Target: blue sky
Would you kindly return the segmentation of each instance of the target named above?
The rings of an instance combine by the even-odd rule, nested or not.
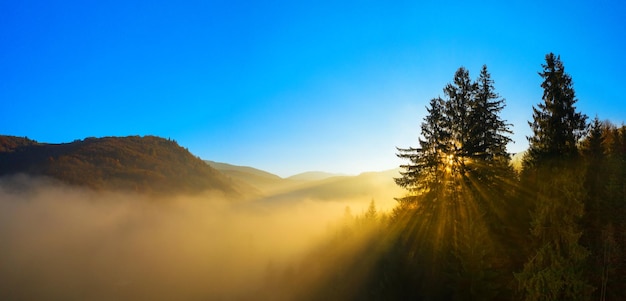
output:
[[[364,171],[390,169],[401,163],[395,156],[395,147],[416,146],[428,99],[439,96],[457,68],[464,65],[475,78],[484,63],[489,67],[497,91],[508,101],[502,116],[513,124],[515,143],[508,148],[513,153],[526,148],[532,107],[541,101],[541,79],[537,74],[547,52],[559,53],[567,71],[573,78],[581,112],[620,124],[626,120],[626,100],[623,95],[626,45],[626,5],[621,1],[281,1],[254,2],[235,1],[0,1],[0,133],[56,143],[93,136],[155,135],[172,138],[201,158],[260,168],[284,176],[312,169],[353,174]]]

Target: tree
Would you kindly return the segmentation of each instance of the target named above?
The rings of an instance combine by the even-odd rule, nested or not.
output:
[[[483,65],[481,72],[477,81],[475,101],[470,119],[471,127],[469,136],[472,140],[470,144],[475,148],[470,151],[476,156],[492,166],[500,160],[505,160],[507,166],[510,159],[506,150],[507,144],[513,140],[506,135],[511,134],[510,125],[500,118],[499,114],[503,110],[505,101],[495,92],[494,83],[487,69],[486,65]]]
[[[599,296],[601,300],[620,300],[626,298],[626,126],[617,127],[610,124],[606,126],[603,140],[606,153],[605,159],[606,163],[604,179],[604,192],[602,201],[599,205],[599,214],[603,223],[602,233],[600,238],[601,244],[594,254],[600,264],[596,266],[602,267],[599,289]]]
[[[576,180],[583,176],[581,170],[575,168],[552,170],[551,176],[542,177],[534,188],[538,191],[536,200],[537,204],[531,217],[531,242],[533,249],[522,271],[516,275],[520,290],[525,300],[588,300],[592,290],[586,281],[582,269],[589,252],[578,243],[581,233],[577,223],[583,212],[583,203],[584,191],[581,181]]]
[[[590,251],[590,255],[587,259],[586,274],[589,281],[597,287],[602,287],[601,279],[604,275],[603,268],[603,253],[602,248],[604,244],[603,232],[607,225],[606,199],[607,201],[606,184],[608,175],[606,167],[606,151],[604,145],[605,130],[606,126],[596,117],[591,124],[589,133],[581,144],[581,152],[585,166],[585,171],[584,184],[587,194],[584,200],[584,210],[585,214],[581,220],[581,224],[583,231],[580,242],[586,249]]]
[[[400,174],[403,176],[395,179],[396,183],[400,186],[408,190],[408,195],[399,199],[400,203],[416,203],[417,198],[435,190],[441,187],[442,169],[446,146],[449,134],[447,118],[444,114],[444,100],[440,98],[432,98],[427,109],[428,114],[422,124],[421,129],[422,138],[419,141],[420,148],[408,148],[406,149],[398,148],[399,153],[398,157],[408,160],[409,164],[400,166],[406,170]]]
[[[550,53],[546,55],[546,64],[542,64],[543,70],[539,74],[544,80],[541,86],[544,90],[542,100],[544,101],[533,108],[533,122],[528,122],[534,134],[528,138],[530,145],[528,156],[524,161],[525,165],[532,164],[540,164],[542,160],[549,160],[557,158],[577,156],[577,142],[585,134],[587,116],[577,111],[575,105],[576,99],[571,76],[566,73],[559,56]]]
[[[470,118],[475,111],[475,97],[477,85],[469,78],[469,73],[465,68],[461,67],[456,71],[453,83],[448,84],[444,89],[444,93],[448,98],[445,104],[445,112],[448,118],[448,124],[449,138],[446,142],[443,150],[447,157],[447,167],[452,173],[463,175],[466,170],[466,159],[476,155],[474,145],[471,144],[471,129],[473,125]]]
[[[404,239],[410,244],[405,248],[412,254],[418,254],[429,263],[427,268],[423,261],[421,267],[426,290],[445,294],[452,294],[443,284],[458,288],[454,293],[460,296],[469,294],[474,298],[481,299],[497,296],[484,273],[492,264],[488,261],[501,260],[501,254],[497,255],[490,251],[479,252],[479,244],[493,244],[491,230],[497,215],[494,200],[502,199],[503,183],[510,184],[510,178],[513,174],[506,151],[506,145],[510,140],[506,135],[511,133],[509,126],[499,115],[504,106],[504,101],[495,92],[489,72],[485,65],[477,81],[472,81],[467,70],[462,67],[457,70],[451,83],[447,84],[443,90],[445,98],[431,98],[421,129],[421,135],[418,148],[398,148],[400,158],[407,159],[409,163],[401,166],[404,170],[396,181],[398,185],[408,190],[408,195],[398,199],[402,207],[414,211],[408,215],[411,221],[405,222],[410,230]],[[445,267],[447,276],[440,273]],[[473,279],[469,284],[463,279]],[[496,250],[501,248],[492,247],[488,250]]]
[[[510,157],[506,149],[508,143],[512,141],[508,136],[512,132],[508,123],[499,116],[505,105],[505,100],[495,92],[494,83],[485,65],[483,65],[475,87],[475,96],[472,102],[470,116],[469,138],[466,151],[473,162],[470,179],[473,183],[470,187],[481,190],[473,192],[483,196],[476,199],[481,202],[489,227],[500,227],[510,220],[509,210],[504,210],[509,206],[507,202],[512,190],[512,180],[515,176],[514,171],[510,163]],[[499,233],[505,236],[511,233]]]
[[[373,198],[370,202],[370,203],[367,210],[364,215],[364,218],[369,221],[375,221],[378,217],[378,211],[377,211],[374,199]]]
[[[427,114],[421,127],[420,148],[398,148],[400,158],[407,159],[410,163],[400,166],[406,170],[401,173],[402,177],[396,179],[396,183],[409,191],[409,196],[399,201],[416,201],[415,197],[438,191],[444,186],[444,179],[454,178],[467,180],[469,176],[482,180],[493,167],[508,168],[510,159],[506,151],[506,146],[511,140],[506,134],[511,134],[510,125],[500,118],[499,114],[504,107],[504,100],[495,92],[492,78],[484,65],[477,82],[471,81],[468,71],[462,67],[456,71],[453,82],[449,84],[443,89],[446,99],[432,98],[427,109]]]
[[[542,65],[543,71],[538,74],[545,79],[541,86],[544,90],[542,101],[537,108],[533,107],[533,122],[529,122],[534,136],[528,137],[530,147],[524,162],[522,174],[529,193],[529,200],[533,206],[530,237],[533,249],[521,273],[516,274],[521,292],[526,300],[587,300],[592,289],[585,281],[582,271],[583,263],[589,252],[578,243],[581,233],[577,223],[583,214],[583,203],[585,192],[583,183],[584,171],[578,159],[578,141],[586,129],[586,116],[576,111],[575,105],[576,100],[571,77],[565,71],[559,57],[551,53],[546,56],[546,64]]]
[[[442,197],[442,193],[449,194],[458,191],[459,186],[465,186],[471,189],[477,189],[479,184],[481,190],[495,192],[492,188],[498,187],[512,175],[512,170],[509,165],[510,159],[505,147],[511,140],[506,134],[511,134],[510,125],[500,118],[499,114],[504,107],[504,102],[494,90],[493,82],[486,66],[483,66],[477,82],[471,81],[468,71],[462,67],[456,71],[453,82],[445,86],[443,91],[447,99],[437,98],[431,99],[421,130],[420,148],[398,148],[400,158],[407,159],[409,163],[401,166],[404,170],[396,181],[398,185],[408,190],[409,194],[399,200],[400,202],[419,203]]]

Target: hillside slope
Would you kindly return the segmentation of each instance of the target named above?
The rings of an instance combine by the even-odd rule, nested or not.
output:
[[[290,176],[291,177],[285,178],[290,180],[299,181],[314,181],[323,180],[328,178],[340,176],[345,176],[342,174],[331,173],[319,171],[308,171],[310,172],[305,172]]]
[[[399,177],[398,169],[394,169],[386,171],[362,173],[356,176],[337,176],[315,181],[302,182],[298,185],[291,186],[291,189],[266,197],[264,200],[268,202],[289,202],[303,200],[326,201],[344,201],[368,204],[371,200],[375,200],[378,206],[388,209],[396,205],[396,201],[393,199],[404,195],[405,191],[394,183],[394,177]]]
[[[207,164],[234,180],[243,182],[253,187],[263,194],[267,195],[272,194],[290,185],[290,182],[274,174],[258,169],[251,167],[234,165],[226,163],[204,160]]]
[[[243,189],[241,185],[212,168],[173,141],[153,136],[143,136],[88,138],[69,143],[55,144],[39,143],[33,140],[11,136],[0,136],[0,176],[22,173],[32,175],[53,177],[67,184],[85,186],[98,190],[128,190],[146,193],[164,194],[183,193],[196,193],[208,190],[218,191],[231,196],[241,195]]]
[[[261,178],[276,179],[281,179],[280,177],[274,174],[255,168],[246,166],[242,166],[225,163],[208,160],[203,160],[212,167],[224,173],[224,174],[228,174],[232,172],[234,174],[248,174],[257,176]]]
[[[373,198],[381,208],[388,209],[396,205],[394,198],[403,196],[406,192],[395,184],[394,178],[400,176],[399,169],[395,169],[378,172],[368,172],[353,176],[341,175],[322,172],[306,172],[286,178],[282,178],[266,171],[246,166],[240,166],[205,160],[206,163],[235,180],[243,182],[257,189],[264,194],[257,200],[269,203],[296,202],[309,200],[314,201],[337,201],[363,204],[367,206]]]

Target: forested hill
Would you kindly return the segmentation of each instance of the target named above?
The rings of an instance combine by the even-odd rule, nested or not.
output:
[[[0,176],[23,173],[23,174],[52,177],[68,184],[85,186],[98,190],[120,190],[162,194],[185,193],[196,193],[208,190],[218,191],[231,196],[241,196],[240,185],[208,165],[172,140],[151,136],[108,137],[102,138],[88,138],[69,143],[55,144],[41,143],[25,138],[10,136],[0,136]]]

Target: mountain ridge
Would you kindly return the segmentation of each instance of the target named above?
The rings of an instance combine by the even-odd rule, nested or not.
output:
[[[340,176],[347,176],[346,174],[334,173],[327,172],[321,171],[307,171],[305,172],[299,173],[285,178],[285,179],[289,179],[297,181],[303,181],[322,180],[333,177]]]
[[[248,166],[240,166],[227,163],[205,160],[205,162],[231,178],[244,182],[262,192],[263,196],[259,200],[272,202],[277,201],[288,201],[310,199],[325,201],[341,198],[360,199],[368,202],[372,199],[387,199],[391,200],[402,195],[404,191],[396,185],[393,178],[400,176],[398,168],[381,171],[369,171],[354,175],[339,174],[319,171],[308,171],[284,178],[263,170]]]
[[[8,176],[18,174],[51,177],[69,185],[85,186],[95,190],[120,190],[154,194],[195,193],[206,191],[217,191],[232,197],[239,197],[249,190],[246,186],[227,177],[205,163],[186,149],[178,145],[176,141],[155,136],[142,136],[110,137],[78,139],[68,143],[43,143],[21,137],[2,135],[0,139],[0,176]]]
[[[302,173],[285,178],[257,168],[205,160],[195,156],[172,140],[154,136],[144,136],[110,137],[78,139],[68,143],[41,143],[27,138],[0,135],[0,176],[23,174],[34,176],[44,176],[56,179],[66,184],[88,187],[95,190],[120,190],[154,194],[197,193],[204,191],[217,191],[234,199],[242,199],[272,202],[311,200],[324,201],[346,199],[368,202],[372,199],[384,201],[399,197],[403,192],[393,181],[393,177],[399,176],[397,168],[379,172],[365,172],[358,175],[345,175],[316,171]]]

